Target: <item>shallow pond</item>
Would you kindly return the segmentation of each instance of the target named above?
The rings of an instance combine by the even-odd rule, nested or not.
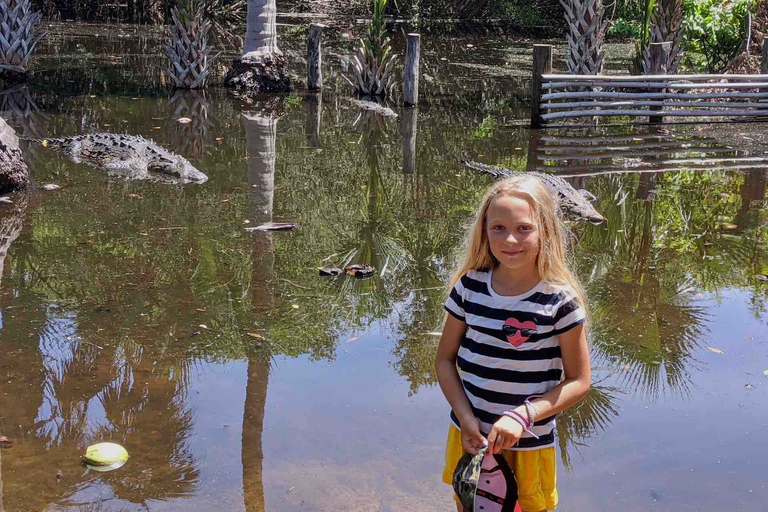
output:
[[[34,142],[23,143],[35,186],[0,209],[5,255],[0,288],[0,433],[9,439],[0,452],[0,510],[432,511],[452,510],[451,489],[439,482],[449,409],[435,382],[433,359],[442,318],[443,288],[466,222],[491,179],[460,164],[466,158],[520,170],[534,165],[565,173],[576,187],[590,190],[607,222],[600,226],[572,223],[575,264],[590,297],[593,388],[587,400],[558,419],[561,510],[761,510],[766,500],[768,428],[768,285],[757,278],[768,271],[767,165],[733,144],[767,136],[767,125],[650,127],[553,130],[532,137],[526,126],[530,41],[495,38],[424,39],[423,105],[392,120],[361,111],[343,99],[340,58],[353,44],[339,33],[329,36],[325,94],[320,98],[302,93],[247,100],[219,88],[198,94],[168,94],[156,67],[164,63],[156,35],[132,28],[53,26],[38,64],[44,70],[28,88],[0,93],[2,114],[21,136],[52,137],[104,130],[143,135],[187,157],[211,179],[201,186],[122,180],[72,162]],[[86,446],[103,439],[122,443],[132,456],[124,468],[97,474],[79,465]],[[378,269],[372,279],[318,277],[317,266],[369,263]],[[286,34],[281,41],[299,79],[303,69],[301,36]],[[270,220],[297,222],[293,232],[265,233],[245,230]],[[38,188],[48,182],[62,186],[53,192]],[[626,46],[613,46],[612,55],[626,55]]]

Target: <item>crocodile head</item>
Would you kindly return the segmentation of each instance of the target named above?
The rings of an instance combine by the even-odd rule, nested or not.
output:
[[[164,180],[176,183],[196,183],[201,184],[207,181],[209,177],[198,170],[186,159],[178,155],[172,154],[160,156],[150,161],[148,165],[148,171],[155,174],[164,175],[159,177]]]
[[[585,220],[594,225],[601,225],[606,219],[593,208],[588,202],[584,201],[577,204],[562,204],[561,206],[569,216],[579,220]]]

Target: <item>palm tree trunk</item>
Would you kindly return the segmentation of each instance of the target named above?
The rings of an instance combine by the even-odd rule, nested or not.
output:
[[[247,28],[243,54],[234,60],[232,68],[225,78],[225,84],[239,89],[257,92],[288,92],[291,88],[290,80],[285,71],[285,60],[277,45],[276,16],[276,0],[248,0],[247,9]]]
[[[247,7],[247,27],[246,36],[244,44],[244,53],[243,57],[251,61],[256,61],[266,56],[270,57],[276,54],[283,55],[277,46],[276,27],[276,4],[275,0],[249,0]]]
[[[666,65],[667,74],[676,74],[679,65],[683,55],[682,41],[684,33],[683,20],[683,0],[657,0],[651,19],[651,32],[650,43],[672,42]],[[650,49],[648,49],[644,64],[646,68],[646,72],[650,73],[651,66],[650,59]]]
[[[601,0],[559,0],[565,11],[565,17],[569,27],[567,38],[569,49],[569,54],[566,59],[568,67],[570,73],[578,75],[596,75],[601,73],[604,60],[604,55],[603,45],[607,22],[603,20],[603,14],[604,8]]]

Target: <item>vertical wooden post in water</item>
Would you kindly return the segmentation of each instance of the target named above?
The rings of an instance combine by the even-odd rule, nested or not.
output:
[[[665,42],[661,43],[650,43],[651,75],[667,75],[667,64],[671,48],[671,42]],[[663,116],[649,116],[649,123],[663,123]],[[662,110],[664,107],[649,107],[649,110]],[[666,89],[660,89],[659,90],[655,90],[652,92],[666,92]]]
[[[418,112],[418,107],[411,109],[406,109],[403,113],[402,123],[401,127],[402,131],[403,163],[402,172],[405,174],[413,174],[416,170],[416,143]]]
[[[549,45],[534,45],[533,54],[532,80],[531,83],[531,128],[541,128],[543,124],[541,117],[541,95],[542,75],[551,73],[552,69],[552,47]]]
[[[536,171],[538,167],[539,160],[538,159],[538,153],[539,143],[541,136],[540,130],[535,129],[531,129],[529,136],[529,143],[527,159],[527,171]]]
[[[419,86],[420,38],[420,34],[414,33],[407,34],[407,47],[404,74],[404,102],[405,106],[414,106],[418,104]]]
[[[307,43],[308,65],[308,89],[311,91],[317,91],[322,89],[322,59],[321,38],[323,30],[328,26],[320,24],[311,24]]]
[[[768,37],[766,37],[763,42],[762,55],[762,61],[761,74],[768,74]]]

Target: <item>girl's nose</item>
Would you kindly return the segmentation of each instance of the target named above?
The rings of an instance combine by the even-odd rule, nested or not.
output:
[[[513,233],[510,233],[505,241],[510,244],[515,244],[517,243],[517,239],[515,237]]]

